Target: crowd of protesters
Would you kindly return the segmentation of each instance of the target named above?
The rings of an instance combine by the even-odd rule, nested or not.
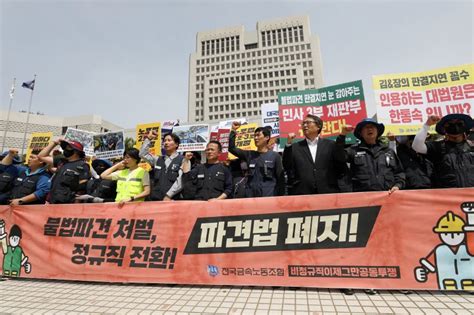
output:
[[[239,198],[372,191],[385,191],[389,194],[402,189],[450,188],[455,187],[474,187],[474,165],[473,120],[470,116],[462,114],[452,114],[442,117],[430,116],[416,136],[402,136],[388,135],[388,143],[381,141],[385,126],[372,119],[364,119],[355,126],[345,125],[336,141],[320,138],[324,122],[317,116],[307,115],[300,124],[305,139],[295,142],[295,135],[299,130],[290,133],[282,155],[274,151],[271,139],[271,128],[261,127],[256,129],[254,135],[256,150],[242,150],[235,146],[236,132],[241,123],[234,122],[229,137],[229,152],[237,156],[236,160],[220,162],[218,158],[223,146],[217,141],[209,141],[205,151],[205,163],[201,163],[201,156],[196,152],[178,153],[180,138],[172,133],[165,135],[163,143],[165,155],[154,156],[149,153],[150,144],[158,136],[151,131],[147,136],[140,150],[134,148],[125,150],[123,160],[114,162],[97,158],[87,162],[82,144],[76,141],[59,139],[52,142],[37,155],[30,155],[26,165],[21,164],[15,149],[3,153],[0,168],[0,203],[13,205],[50,203],[57,204],[88,202],[117,202],[121,208],[127,202],[185,200],[217,200],[229,198]],[[359,142],[353,145],[346,145],[347,133],[353,133]],[[429,127],[436,124],[436,138],[427,141]],[[140,166],[140,162],[149,164],[150,171]]]

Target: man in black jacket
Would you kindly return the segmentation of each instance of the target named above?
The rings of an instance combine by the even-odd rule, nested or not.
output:
[[[229,152],[238,157],[241,161],[245,161],[248,166],[247,180],[245,188],[245,194],[246,198],[259,197],[280,196],[284,194],[285,182],[282,163],[280,155],[276,152],[269,150],[268,146],[271,136],[271,132],[268,128],[262,127],[256,128],[254,132],[254,140],[257,150],[244,150],[237,148],[235,143],[236,131],[240,126],[240,122],[233,122],[231,131],[229,137]]]
[[[426,156],[434,165],[434,186],[438,188],[474,187],[474,148],[467,140],[467,134],[474,125],[474,121],[469,115],[463,114],[450,114],[441,118],[437,116],[430,116],[423,127],[415,137],[412,146],[415,151]],[[438,134],[445,135],[445,141],[425,143],[428,132],[430,126],[436,124],[436,130]]]
[[[191,170],[191,160],[194,154],[190,152],[185,153],[183,163],[183,194],[193,200],[219,200],[228,198],[231,194],[232,190],[232,176],[229,169],[222,163],[218,159],[223,147],[218,141],[212,140],[206,146],[206,164],[198,164],[193,168]]]
[[[392,193],[405,187],[405,175],[402,164],[394,151],[381,143],[379,139],[382,135],[385,129],[384,125],[370,118],[366,118],[357,124],[355,129],[351,126],[344,126],[341,133],[336,140],[336,152],[338,160],[344,159],[350,164],[350,168],[352,179],[353,191],[357,192],[366,191],[386,191]],[[346,151],[344,148],[346,134],[354,130],[354,135],[362,142],[351,146]]]
[[[337,161],[335,153],[335,142],[331,140],[321,138],[320,133],[323,128],[323,121],[317,116],[311,115],[307,115],[302,123],[302,128],[305,139],[285,147],[283,155],[283,165],[288,176],[289,194],[294,195],[334,193],[339,192],[338,179],[343,177],[345,168],[345,160]],[[288,138],[293,139],[295,134],[290,134]]]

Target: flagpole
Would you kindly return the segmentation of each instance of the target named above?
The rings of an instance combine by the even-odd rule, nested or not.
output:
[[[25,153],[24,148],[26,139],[26,135],[28,130],[30,113],[32,104],[32,100],[34,91],[34,87],[31,91],[29,105],[27,114],[27,118],[26,123],[25,130],[23,138],[22,147],[22,154],[24,154]],[[36,86],[36,75],[35,73],[33,81]]]
[[[13,78],[12,89],[11,87],[10,94],[9,108],[8,110],[6,123],[4,132],[3,136],[2,145],[2,151],[1,149],[2,153],[4,150],[6,139],[6,135],[9,127],[10,117],[11,110],[13,102],[15,88],[16,78]]]

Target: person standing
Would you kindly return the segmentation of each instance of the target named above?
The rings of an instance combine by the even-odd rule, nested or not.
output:
[[[138,150],[134,148],[125,151],[123,160],[111,167],[105,170],[100,176],[103,180],[110,180],[117,181],[117,192],[115,201],[119,203],[119,207],[123,206],[125,202],[142,201],[150,194],[150,181],[149,174],[145,169],[138,166],[140,159]]]
[[[269,129],[264,127],[256,128],[254,134],[254,140],[257,150],[243,150],[236,147],[235,143],[236,131],[240,126],[240,122],[233,122],[231,131],[229,137],[229,152],[235,155],[242,161],[247,162],[248,168],[247,182],[245,188],[245,195],[247,198],[252,197],[258,197],[279,196],[284,194],[285,187],[284,172],[281,158],[278,153],[268,149],[268,142],[270,141],[271,133]]]
[[[323,128],[323,121],[317,116],[311,115],[307,115],[301,125],[305,139],[295,143],[291,143],[295,136],[294,132],[289,135],[291,145],[286,146],[283,153],[283,165],[288,176],[289,193],[291,195],[317,194],[334,193],[339,192],[338,179],[343,176],[346,167],[345,160],[337,161],[337,157],[335,153],[336,145],[334,141],[327,139],[321,138],[320,134]]]
[[[155,140],[157,136],[156,132],[150,131],[143,143],[140,152],[140,157],[148,162],[153,167],[151,182],[151,190],[150,199],[155,201],[160,200],[166,201],[179,199],[182,188],[182,172],[181,167],[183,159],[183,156],[178,153],[177,150],[180,144],[180,138],[176,135],[172,133],[165,135],[164,140],[164,147],[166,154],[162,156],[156,157],[149,153],[149,149],[151,145],[151,141]]]
[[[52,184],[49,196],[49,202],[53,204],[59,204],[74,203],[77,195],[83,194],[86,190],[87,181],[90,177],[90,170],[89,165],[84,161],[85,155],[83,145],[76,141],[59,139],[51,143],[38,154],[39,158],[48,156],[55,147],[59,144],[62,148],[65,161],[52,177]]]
[[[336,150],[337,160],[346,160],[350,165],[353,188],[353,192],[372,191],[386,191],[392,193],[405,187],[405,174],[401,163],[395,152],[387,146],[382,144],[379,140],[385,129],[383,123],[377,123],[374,119],[367,118],[358,123],[355,129],[349,125],[344,126],[341,133],[336,140]],[[346,134],[354,130],[354,134],[361,142],[350,147],[346,151],[344,147]]]
[[[441,118],[437,116],[430,116],[422,128],[415,137],[412,146],[415,151],[426,156],[434,164],[434,186],[438,188],[474,187],[474,147],[467,142],[467,135],[474,124],[473,120],[470,116],[463,114],[450,114]],[[438,134],[445,135],[445,141],[431,142],[425,143],[429,128],[436,123],[436,130]]]
[[[217,141],[210,141],[207,145],[205,150],[206,156],[206,164],[197,164],[192,170],[190,161],[194,155],[190,152],[187,152],[184,157],[183,166],[183,178],[184,192],[190,196],[194,196],[193,200],[219,200],[228,198],[231,194],[232,190],[232,177],[229,169],[222,163],[218,159],[222,149],[221,144]]]

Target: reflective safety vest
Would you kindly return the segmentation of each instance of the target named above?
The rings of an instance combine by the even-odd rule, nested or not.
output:
[[[115,200],[117,202],[128,199],[133,196],[133,197],[143,192],[144,190],[142,181],[146,170],[140,167],[139,167],[131,172],[127,169],[120,171],[118,180],[117,181],[117,194]],[[144,198],[139,198],[135,201],[144,201]]]

